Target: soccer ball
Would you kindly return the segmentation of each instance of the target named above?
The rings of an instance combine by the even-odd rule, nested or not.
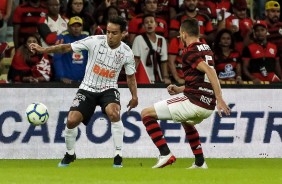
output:
[[[35,126],[41,125],[46,123],[49,117],[49,115],[47,107],[42,103],[33,103],[27,106],[26,113],[27,119],[29,123]]]

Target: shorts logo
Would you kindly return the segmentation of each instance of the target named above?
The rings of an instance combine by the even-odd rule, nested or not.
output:
[[[80,93],[77,93],[76,96],[73,101],[71,106],[74,107],[78,107],[80,103],[80,101],[85,101],[86,99],[86,97]]]

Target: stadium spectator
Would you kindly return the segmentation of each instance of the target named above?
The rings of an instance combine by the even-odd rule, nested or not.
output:
[[[231,10],[231,4],[230,0],[205,0],[204,3],[205,6],[207,6],[211,13],[210,12],[211,16],[211,19],[216,19],[218,18],[218,14],[217,12],[221,10],[224,10],[226,12],[230,12]]]
[[[180,38],[179,38],[176,37],[171,39],[168,48],[168,68],[172,79],[179,84],[184,84],[185,80],[184,79],[184,74],[182,70],[182,62],[181,57],[183,52],[184,46],[184,45]]]
[[[178,11],[179,11],[179,1],[177,0],[158,0],[158,6],[157,15],[164,18],[166,21],[167,22],[169,23],[170,19],[176,16]]]
[[[170,84],[171,82],[168,75],[167,66],[167,43],[164,37],[156,34],[155,30],[157,26],[157,23],[154,15],[150,14],[145,14],[143,17],[143,26],[146,32],[142,35],[138,35],[134,40],[132,47],[136,64],[137,71],[136,76],[137,83],[149,84],[150,83],[159,83],[163,82],[166,84]]]
[[[135,13],[136,1],[138,0],[102,0],[102,2],[98,5],[93,14],[93,17],[97,20],[99,24],[102,22],[104,14],[104,11],[110,6],[114,6],[118,8],[121,14],[125,19],[129,21],[130,20],[135,16],[136,16]]]
[[[47,12],[47,10],[40,0],[27,0],[27,2],[25,2],[16,7],[13,18],[13,22],[14,28],[13,37],[15,48],[17,48],[24,43],[23,40],[28,35],[33,33],[37,33],[38,31],[37,27],[41,18],[46,16]]]
[[[223,100],[221,89],[215,70],[210,66],[214,64],[213,53],[208,45],[199,41],[199,30],[198,21],[193,18],[187,18],[181,23],[180,32],[180,37],[186,47],[182,57],[183,69],[185,77],[185,85],[181,86],[177,86],[172,84],[167,87],[168,93],[172,95],[183,93],[182,97],[176,97],[160,101],[149,107],[142,110],[141,117],[147,132],[160,153],[159,160],[152,168],[161,168],[173,163],[176,159],[169,148],[160,126],[156,120],[172,120],[175,122],[181,122],[182,126],[184,127],[185,133],[193,153],[195,156],[195,161],[190,168],[192,169],[197,168],[208,169],[207,165],[205,161],[201,144],[199,134],[194,125],[200,123],[211,115],[216,105],[220,117],[222,116],[221,112],[223,112],[227,115],[230,115],[230,109]]]
[[[267,22],[268,32],[267,39],[268,41],[273,43],[276,44],[278,50],[278,54],[280,62],[280,66],[282,67],[282,31],[281,33],[282,27],[282,23],[280,20],[279,22],[280,12],[280,5],[278,2],[274,1],[268,1],[265,5],[265,21]]]
[[[79,16],[83,21],[84,22],[83,27],[83,31],[87,31],[89,35],[92,34],[93,28],[93,24],[94,26],[95,22],[91,15],[85,10],[86,8],[85,4],[85,0],[69,0],[67,4],[67,8],[65,16],[69,19],[72,17]]]
[[[260,84],[261,81],[278,82],[281,78],[281,70],[276,45],[268,41],[267,40],[267,23],[262,20],[257,20],[254,24],[253,28],[254,30],[254,43],[250,44],[244,48],[242,57],[243,63],[243,71],[248,80],[252,80],[256,84]]]
[[[145,33],[145,31],[143,25],[143,16],[146,14],[151,14],[155,16],[156,24],[157,27],[155,29],[156,34],[163,36],[166,38],[168,38],[168,27],[165,19],[161,17],[157,16],[158,1],[156,0],[144,0],[144,6],[143,13],[141,13],[137,15],[130,21],[128,26],[129,40],[129,45],[132,45],[135,38],[138,35]]]
[[[121,16],[121,12],[118,8],[117,6],[110,6],[108,7],[107,7],[103,13],[103,17],[101,22],[97,27],[95,32],[97,32],[93,35],[98,34],[105,34],[106,32],[107,23],[110,18],[117,16]]]
[[[58,52],[64,53],[73,51],[78,52],[83,50],[87,50],[89,55],[86,70],[85,76],[80,86],[69,112],[65,130],[65,137],[67,149],[65,156],[59,164],[58,166],[61,167],[67,166],[76,159],[75,150],[75,146],[76,138],[78,134],[78,130],[77,126],[82,122],[87,125],[93,114],[97,105],[101,106],[103,113],[105,113],[111,122],[111,127],[115,148],[114,167],[122,167],[122,149],[124,129],[122,122],[120,119],[120,94],[118,90],[117,79],[123,65],[127,75],[127,81],[132,97],[127,106],[130,110],[138,105],[137,86],[135,76],[135,63],[133,54],[130,48],[125,43],[121,42],[122,38],[126,35],[126,29],[127,25],[125,19],[119,16],[109,20],[107,28],[107,35],[103,35],[91,36],[79,41],[69,44],[61,44],[51,47],[43,48],[36,44],[31,44],[32,51],[38,51],[43,53]]]
[[[184,0],[183,4],[184,6],[184,10],[179,13],[175,18],[171,19],[170,24],[170,29],[169,33],[170,37],[171,38],[175,37],[179,35],[179,29],[182,21],[186,19],[187,18],[196,18],[198,21],[200,29],[200,37],[205,40],[205,41],[210,42],[213,40],[213,28],[211,20],[206,14],[201,13],[197,11],[198,1],[199,0]]]
[[[86,66],[88,57],[88,54],[86,50],[79,52],[69,52],[61,54],[54,54],[53,60],[54,70],[55,79],[64,83],[70,84],[73,82],[81,82],[84,76]],[[87,32],[82,32],[83,21],[80,17],[76,16],[71,18],[68,23],[68,31],[64,31],[63,33],[58,36],[58,40],[63,40],[63,44],[68,44],[85,38],[88,36]]]
[[[29,45],[32,43],[36,43],[40,45],[40,40],[36,34],[30,34],[25,37],[24,42],[16,51],[11,64],[8,74],[8,80],[12,82],[18,83],[32,83],[45,82],[49,81],[52,73],[51,71],[51,67],[49,59],[49,56],[46,54],[42,54],[38,52],[31,52],[30,49]]]
[[[41,42],[43,46],[51,45],[55,44],[57,39],[57,35],[61,34],[63,31],[67,30],[67,25],[68,19],[60,15],[60,1],[58,0],[47,0],[48,14],[40,19],[40,23],[38,25],[38,31],[42,39]]]
[[[241,63],[241,58],[240,54],[235,48],[235,39],[231,31],[227,29],[223,29],[218,32],[214,42],[213,48],[214,54],[215,67],[219,80],[226,81],[235,81],[240,84],[244,83],[243,82],[242,80]]]
[[[237,50],[241,53],[244,46],[248,44],[250,42],[249,38],[252,31],[253,22],[251,18],[248,17],[247,10],[247,4],[246,0],[234,0],[232,7],[234,14],[225,19],[225,28],[229,29],[233,32],[236,43],[235,48],[236,46],[236,50]]]
[[[0,42],[6,42],[7,40],[7,23],[10,18],[12,10],[13,1],[11,0],[2,0],[0,4]]]

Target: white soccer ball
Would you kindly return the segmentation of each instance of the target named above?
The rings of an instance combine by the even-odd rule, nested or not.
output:
[[[33,103],[29,105],[28,106],[26,110],[26,114],[28,122],[36,126],[41,125],[46,123],[49,117],[49,115],[47,107],[42,103]]]

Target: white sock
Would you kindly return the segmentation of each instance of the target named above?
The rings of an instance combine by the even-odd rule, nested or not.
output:
[[[65,140],[67,151],[68,154],[73,155],[75,152],[75,146],[76,138],[78,134],[78,128],[76,127],[72,129],[68,129],[66,125],[65,130]]]
[[[120,119],[120,121],[116,122],[112,122],[111,125],[111,130],[113,138],[114,144],[115,153],[114,154],[115,156],[119,154],[121,157],[122,155],[123,138],[124,134],[124,128],[123,124]]]

